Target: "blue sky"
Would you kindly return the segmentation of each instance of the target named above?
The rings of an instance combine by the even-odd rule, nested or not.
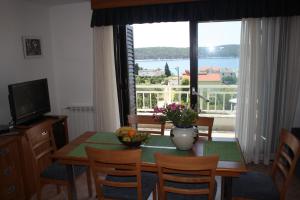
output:
[[[142,24],[137,24],[133,25],[134,29],[134,44],[135,48],[144,47],[189,47],[189,22],[172,22],[170,23],[164,23]],[[233,22],[222,22],[200,23],[198,25],[198,42],[199,46],[204,47],[209,47],[213,50],[213,46],[228,44],[240,44],[240,21],[235,21]]]

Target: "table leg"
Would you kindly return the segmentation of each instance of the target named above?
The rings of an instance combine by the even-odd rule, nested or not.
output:
[[[71,199],[73,200],[77,200],[77,193],[76,189],[75,180],[73,166],[71,165],[66,165],[67,171],[67,173],[69,185],[70,188],[69,189],[71,193]]]
[[[221,195],[221,199],[224,200],[231,200],[232,198],[232,177],[222,177]]]

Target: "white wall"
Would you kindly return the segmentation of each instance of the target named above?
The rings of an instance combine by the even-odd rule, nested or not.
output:
[[[93,57],[92,34],[92,29],[90,26],[92,12],[90,6],[90,2],[84,2],[82,3],[78,3],[54,6],[50,8],[50,18],[52,34],[53,62],[55,78],[55,84],[57,95],[58,108],[62,111],[63,108],[70,105],[92,105],[92,91]]]
[[[32,80],[42,78],[48,78],[49,89],[50,91],[51,105],[55,113],[55,94],[54,90],[53,77],[51,41],[49,13],[49,8],[44,6],[35,4],[31,2],[27,2],[23,0],[1,0],[0,3],[0,124],[8,124],[11,118],[10,116],[8,98],[8,90],[7,85],[12,83]],[[40,36],[42,40],[42,47],[43,55],[41,58],[29,59],[24,59],[22,45],[21,37],[27,35]]]

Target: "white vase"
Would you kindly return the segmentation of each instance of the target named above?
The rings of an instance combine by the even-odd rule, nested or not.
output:
[[[195,140],[196,134],[196,132],[194,128],[193,127],[187,128],[182,128],[176,127],[171,129],[171,134],[170,134],[172,142],[173,142],[177,149],[182,150],[188,150],[192,148]]]

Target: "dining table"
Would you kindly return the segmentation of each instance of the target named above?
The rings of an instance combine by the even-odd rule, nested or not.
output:
[[[197,138],[191,150],[178,150],[173,143],[170,136],[155,135],[151,135],[146,143],[145,143],[139,147],[142,151],[142,171],[158,172],[155,161],[154,154],[158,152],[163,154],[167,154],[179,156],[201,156],[218,155],[219,159],[216,171],[216,176],[222,176],[221,193],[221,199],[231,199],[231,194],[232,178],[240,176],[240,174],[247,172],[246,166],[238,140],[235,138],[213,138],[210,140],[200,137]],[[96,132],[88,131],[79,136],[63,147],[55,152],[52,157],[61,163],[66,165],[69,184],[72,192],[72,199],[77,199],[77,195],[73,170],[73,165],[84,165],[88,166],[89,162],[85,150],[86,146],[107,150],[125,150],[131,147],[129,147],[124,145],[120,142],[115,133],[111,132]]]

